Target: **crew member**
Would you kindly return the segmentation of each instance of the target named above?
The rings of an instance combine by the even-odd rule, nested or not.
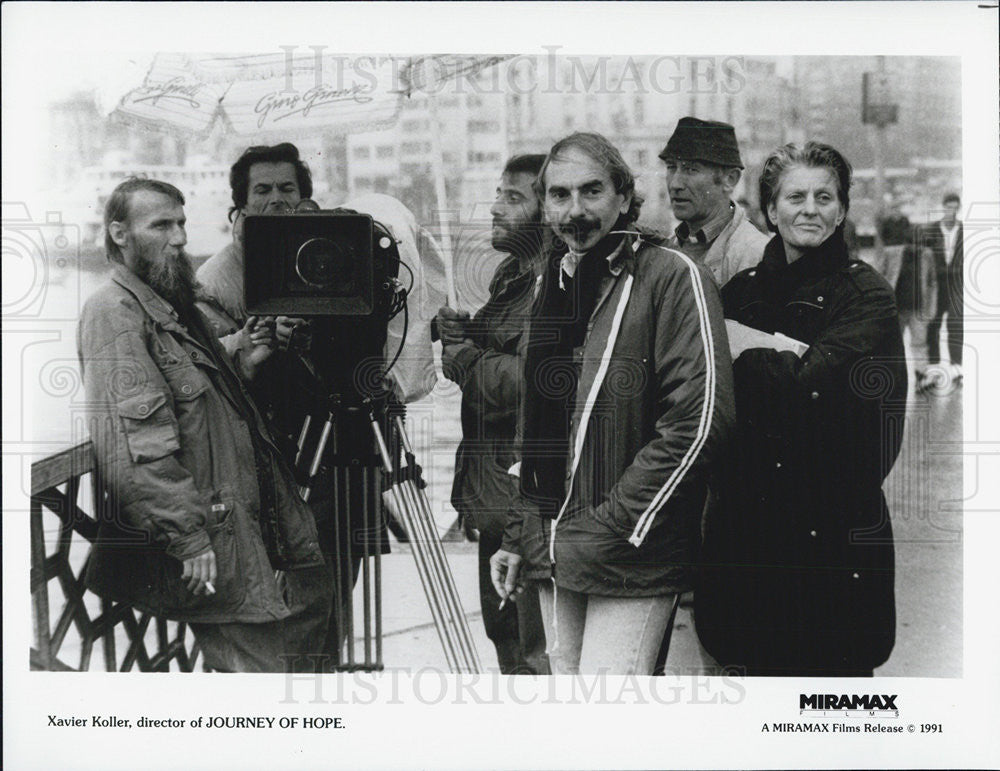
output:
[[[184,197],[174,186],[156,180],[128,179],[111,192],[104,214],[107,255],[114,266],[110,280],[87,301],[78,326],[78,348],[98,466],[107,489],[113,516],[102,520],[87,576],[88,587],[102,597],[190,625],[210,667],[218,671],[288,671],[297,655],[317,653],[325,633],[331,597],[313,518],[296,493],[291,474],[243,384],[270,355],[274,331],[251,317],[235,333],[227,353],[195,304],[196,281],[186,253]]]
[[[732,198],[743,168],[734,129],[730,124],[685,117],[680,120],[659,157],[665,162],[667,188],[674,216],[680,221],[667,245],[682,252],[707,267],[720,288],[741,269],[755,266],[760,261],[768,238],[756,228]]]
[[[244,220],[249,214],[292,213],[313,194],[311,173],[294,144],[284,143],[270,147],[250,147],[237,159],[230,171],[233,241],[202,265],[197,274],[202,287],[202,308],[226,347],[248,316],[244,301]],[[324,653],[328,669],[343,663],[341,653],[352,615],[351,589],[358,578],[363,553],[388,552],[388,537],[376,512],[382,510],[373,476],[366,485],[361,466],[353,465],[341,471],[348,484],[338,484],[335,463],[322,462],[318,476],[312,480],[309,504],[315,514],[322,547],[332,573],[336,591]],[[316,424],[325,419],[330,387],[316,372],[312,359],[318,341],[312,340],[311,327],[303,319],[280,317],[276,319],[277,352],[252,383],[252,393],[264,412],[289,464],[293,464],[305,416],[312,415]],[[412,298],[406,352],[390,376],[392,398],[400,404],[415,400],[429,392],[434,384],[428,325],[415,323],[426,316]],[[420,278],[424,278],[417,243],[421,234],[409,210],[390,196],[370,195],[348,207],[370,214],[393,228],[401,256]],[[364,412],[342,410],[337,417],[338,452],[364,454],[371,444],[369,424]],[[356,336],[329,342],[348,362],[365,343]],[[389,328],[387,348],[395,352],[402,333]],[[407,536],[385,510],[389,524],[401,539]],[[350,385],[356,377],[345,370],[340,379]],[[426,343],[426,356],[419,352],[421,341]],[[415,294],[427,294],[424,282]],[[365,523],[366,510],[372,522]],[[342,394],[348,401],[354,394]]]
[[[479,530],[479,582],[482,613],[487,635],[495,647],[502,674],[548,673],[544,636],[536,590],[526,592],[500,610],[490,576],[490,558],[500,548],[507,512],[517,492],[517,478],[508,473],[518,459],[515,441],[520,402],[523,398],[523,358],[526,329],[539,275],[543,238],[541,207],[532,185],[546,156],[522,155],[510,158],[503,171],[492,208],[491,246],[507,256],[497,268],[491,281],[489,299],[470,321],[460,318],[451,307],[442,307],[438,315],[444,374],[463,389],[461,412],[463,437],[457,452],[452,502],[464,521],[471,522]]]
[[[540,294],[532,315],[525,366],[526,393],[520,493],[539,507],[541,514],[555,519],[549,546],[555,575],[539,584],[551,665],[554,673],[652,674],[676,593],[690,589],[708,478],[734,416],[731,370],[719,294],[707,269],[682,253],[663,247],[635,226],[642,200],[635,190],[634,176],[617,149],[601,135],[577,132],[552,147],[537,181],[546,220],[558,240],[545,264]],[[492,559],[494,584],[502,598],[516,591],[521,560],[520,544],[510,539]]]

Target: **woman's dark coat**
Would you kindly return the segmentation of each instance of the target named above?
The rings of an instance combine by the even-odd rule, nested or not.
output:
[[[850,261],[839,231],[823,245],[788,265],[780,237],[772,240],[759,267],[737,274],[722,290],[725,317],[769,333],[779,332],[809,345],[803,356],[761,348],[744,351],[734,363],[737,422],[736,441],[720,506],[707,518],[700,584],[696,592],[697,631],[704,647],[723,665],[740,665],[761,673],[788,674],[872,669],[887,660],[895,640],[894,549],[889,513],[881,487],[899,454],[906,406],[907,372],[893,291],[876,271],[863,262]]]

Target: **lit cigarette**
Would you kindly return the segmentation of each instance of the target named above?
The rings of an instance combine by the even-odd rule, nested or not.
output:
[[[504,597],[501,601],[498,608],[498,611],[503,610],[508,600],[509,596],[508,594],[508,597]]]
[[[208,594],[212,595],[216,594],[215,587],[211,581],[206,581],[205,586],[206,590]]]

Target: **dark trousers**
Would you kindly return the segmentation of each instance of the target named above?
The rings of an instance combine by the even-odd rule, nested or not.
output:
[[[962,361],[963,339],[963,316],[961,292],[959,292],[958,300],[954,300],[949,296],[939,297],[938,309],[934,318],[927,326],[927,342],[929,362],[933,364],[940,361],[940,332],[945,314],[947,314],[946,329],[947,342],[950,360],[955,364],[961,365]]]
[[[190,628],[201,648],[206,665],[213,671],[246,673],[314,671],[327,626],[330,604],[330,586],[326,567],[291,570],[282,575],[282,591],[292,615],[283,620],[263,623],[189,623]]]
[[[508,602],[503,609],[499,610],[500,599],[493,586],[490,575],[490,558],[501,546],[501,534],[483,529],[478,543],[480,600],[486,633],[496,649],[498,663],[501,674],[549,674],[548,658],[545,652],[545,636],[537,590],[530,588],[518,595],[516,602]]]

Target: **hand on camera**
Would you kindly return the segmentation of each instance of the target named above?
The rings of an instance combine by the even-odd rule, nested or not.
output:
[[[301,353],[308,352],[311,344],[311,327],[305,319],[279,316],[275,318],[277,346],[279,350],[291,350]]]
[[[465,311],[456,311],[446,305],[440,308],[436,318],[436,324],[441,341],[444,346],[463,342],[468,336],[466,327],[469,319],[469,313]]]
[[[242,329],[237,333],[241,367],[245,378],[252,379],[260,365],[270,357],[276,346],[274,318],[251,316],[247,320]]]

